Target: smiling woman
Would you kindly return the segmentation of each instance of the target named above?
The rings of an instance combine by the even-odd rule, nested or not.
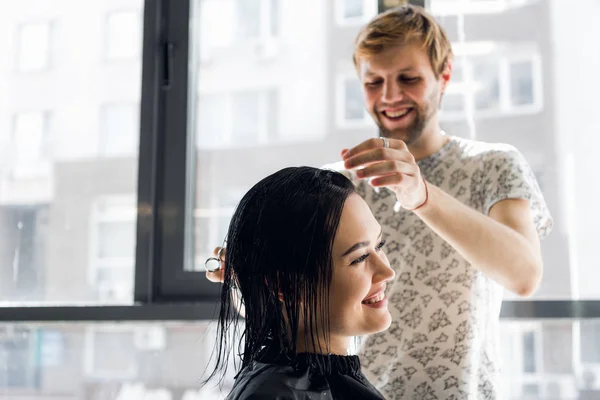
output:
[[[240,291],[246,319],[242,336],[245,340],[241,367],[229,399],[270,398],[294,398],[299,390],[316,398],[338,399],[345,398],[378,399],[383,398],[362,374],[357,356],[347,356],[352,337],[386,330],[392,322],[384,292],[387,282],[395,276],[384,253],[381,229],[364,200],[354,193],[354,187],[349,180],[337,172],[306,167],[284,169],[260,181],[244,196],[237,208],[230,224],[219,320],[219,338],[217,365],[211,377],[226,369],[227,356],[232,347],[228,339],[231,329],[235,334],[239,320],[233,316],[230,288],[237,286]]]

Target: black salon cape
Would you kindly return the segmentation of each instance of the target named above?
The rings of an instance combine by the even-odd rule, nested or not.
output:
[[[344,399],[353,400],[385,399],[374,386],[370,384],[360,370],[360,363],[357,356],[322,355],[312,354],[310,358],[307,354],[298,354],[296,364],[292,365],[288,358],[278,355],[267,355],[261,357],[259,362],[254,363],[240,372],[235,381],[234,386],[226,400],[319,400],[323,399],[332,400]]]

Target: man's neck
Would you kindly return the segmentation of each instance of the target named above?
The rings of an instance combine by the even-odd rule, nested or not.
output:
[[[424,132],[421,137],[414,142],[408,145],[408,149],[417,161],[428,157],[440,151],[449,140],[447,136],[442,133],[441,129],[438,126],[430,130]]]

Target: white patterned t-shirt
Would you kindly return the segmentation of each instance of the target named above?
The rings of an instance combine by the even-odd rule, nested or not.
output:
[[[499,318],[503,288],[468,263],[458,252],[435,233],[415,213],[396,207],[396,195],[388,189],[375,189],[366,182],[348,174],[354,182],[358,193],[365,199],[382,227],[387,244],[385,251],[397,277],[386,287],[392,322],[389,330],[363,338],[359,351],[361,362],[369,380],[389,399],[439,400],[478,399],[501,399],[499,383],[498,348]],[[451,136],[449,141],[439,152],[418,162],[423,177],[430,183],[440,188],[465,204],[487,215],[494,204],[504,199],[521,198],[529,200],[533,219],[539,236],[543,237],[551,230],[552,220],[532,171],[522,155],[513,146],[479,142]],[[337,169],[339,163],[327,167]]]

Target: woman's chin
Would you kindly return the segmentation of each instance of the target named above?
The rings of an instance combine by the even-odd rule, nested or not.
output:
[[[390,327],[392,322],[392,318],[389,312],[385,312],[385,315],[383,315],[375,322],[370,323],[369,325],[369,329],[365,332],[362,334],[372,334],[381,332],[386,330]]]
[[[388,329],[391,326],[392,320],[391,314],[389,312],[386,314],[386,318],[382,322],[381,329],[377,331],[379,332],[384,331]]]

